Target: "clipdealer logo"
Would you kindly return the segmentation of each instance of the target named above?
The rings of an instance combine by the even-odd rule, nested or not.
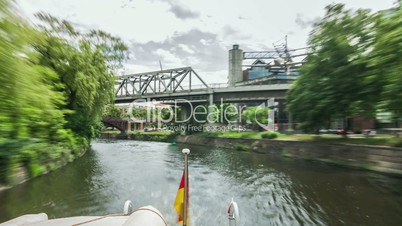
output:
[[[249,124],[253,122],[265,130],[274,131],[274,125],[275,113],[274,109],[276,104],[274,98],[272,98],[254,107],[254,112],[246,118],[242,117],[243,111],[247,109],[247,105],[225,104],[221,98],[221,100],[219,109],[216,105],[211,105],[207,106],[203,105],[195,105],[186,99],[175,99],[173,103],[169,104],[162,103],[155,100],[138,99],[129,104],[128,113],[131,121],[137,123],[157,123],[157,129],[166,129],[174,131],[203,131],[204,128],[216,131],[223,130],[234,130],[237,128],[232,124]],[[179,116],[178,110],[180,107],[185,109],[186,113]],[[229,125],[225,126],[214,126],[214,124],[224,123],[225,121]],[[142,115],[135,114],[136,111],[142,111]],[[197,125],[188,124],[192,121],[197,123]],[[167,125],[172,123],[179,124],[172,126]],[[199,124],[205,124],[203,126]]]

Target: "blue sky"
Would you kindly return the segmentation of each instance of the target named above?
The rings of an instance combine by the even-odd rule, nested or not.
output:
[[[312,28],[312,23],[322,18],[325,12],[324,7],[331,3],[345,3],[348,8],[367,8],[376,11],[392,7],[395,0],[295,0],[284,0],[278,1],[266,0],[136,0],[16,0],[20,10],[28,19],[35,21],[32,15],[40,10],[80,25],[85,29],[100,29],[121,37],[129,45],[131,58],[125,64],[124,74],[159,70],[159,60],[162,61],[163,69],[190,66],[209,83],[223,83],[227,81],[227,72],[228,66],[227,59],[228,51],[233,44],[239,44],[244,51],[260,51],[272,49],[272,43],[282,39],[287,35],[289,47],[294,48],[305,47],[309,33]]]

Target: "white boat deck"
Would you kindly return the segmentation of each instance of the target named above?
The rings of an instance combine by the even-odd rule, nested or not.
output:
[[[147,206],[136,209],[133,213],[128,215],[122,214],[115,214],[103,216],[80,216],[63,218],[53,219],[49,220],[47,215],[43,213],[39,214],[34,214],[24,215],[3,223],[0,226],[81,226],[79,225],[88,226],[157,226],[167,226],[166,220],[159,211],[155,208],[151,206]]]

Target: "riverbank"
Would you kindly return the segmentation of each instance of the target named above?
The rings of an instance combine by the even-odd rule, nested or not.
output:
[[[342,144],[332,143],[321,141],[305,141],[283,140],[250,139],[242,138],[223,138],[199,136],[195,135],[183,136],[179,135],[176,139],[178,143],[203,145],[221,148],[230,148],[241,151],[251,151],[259,153],[278,155],[287,158],[292,158],[323,162],[342,166],[351,167],[378,172],[402,176],[402,148],[370,145]]]
[[[28,162],[22,160],[14,162],[10,161],[6,174],[9,182],[8,184],[0,183],[0,192],[7,189],[12,188],[12,187],[25,182],[36,177],[44,175],[54,171],[64,166],[78,158],[83,156],[87,152],[88,148],[82,148],[77,151],[66,150],[61,153],[50,158],[43,159],[39,161],[33,162]]]
[[[224,132],[209,132],[196,134],[200,136],[224,138],[234,138],[257,139],[276,139],[281,140],[304,141],[316,141],[330,143],[345,144],[368,145],[381,146],[394,147],[398,147],[402,148],[402,139],[394,135],[396,134],[377,134],[374,136],[359,134],[349,134],[346,136],[339,134],[286,134],[275,132],[268,132],[246,131],[239,132],[235,131],[228,131]]]

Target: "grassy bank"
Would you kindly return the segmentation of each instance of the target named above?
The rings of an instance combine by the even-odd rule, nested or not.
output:
[[[390,135],[378,135],[371,137],[366,137],[363,135],[358,134],[354,135],[349,135],[346,137],[339,135],[331,135],[327,134],[323,135],[314,135],[303,134],[299,135],[286,135],[283,139],[287,140],[310,141],[324,142],[333,143],[347,144],[366,145],[386,146],[393,147],[402,147],[402,138],[398,138]]]
[[[206,137],[211,137],[230,138],[235,138],[254,139],[278,139],[286,137],[286,135],[280,133],[274,132],[256,132],[252,131],[242,132],[228,131],[230,132],[209,132],[199,133],[198,135]]]

